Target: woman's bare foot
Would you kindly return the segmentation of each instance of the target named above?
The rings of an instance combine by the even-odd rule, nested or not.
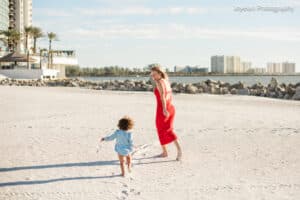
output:
[[[176,159],[176,161],[181,161],[182,157],[182,152],[180,152],[182,151],[178,152]]]
[[[160,157],[163,158],[168,157],[168,153],[166,152],[164,152],[160,154],[156,157]]]

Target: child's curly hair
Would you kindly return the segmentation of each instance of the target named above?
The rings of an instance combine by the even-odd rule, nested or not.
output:
[[[127,116],[125,116],[119,120],[118,125],[119,129],[127,131],[128,130],[132,129],[134,125],[134,121],[129,117]]]

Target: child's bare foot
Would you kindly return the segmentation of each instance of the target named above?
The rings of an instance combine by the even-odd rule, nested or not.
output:
[[[127,165],[128,172],[130,173],[131,172],[131,168],[132,166],[131,165]]]

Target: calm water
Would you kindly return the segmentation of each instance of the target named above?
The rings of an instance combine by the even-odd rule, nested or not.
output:
[[[272,77],[275,77],[278,81],[280,83],[292,83],[294,84],[300,82],[300,75],[292,76],[287,76],[281,75],[283,76],[197,76],[193,77],[189,76],[171,77],[169,78],[171,82],[188,83],[194,83],[204,81],[208,79],[216,80],[217,81],[219,80],[225,82],[231,83],[236,83],[239,81],[243,82],[247,85],[251,85],[255,83],[259,82],[265,85],[269,83]],[[80,77],[83,79],[93,81],[100,81],[119,80],[145,80],[145,81],[149,80],[149,77]]]

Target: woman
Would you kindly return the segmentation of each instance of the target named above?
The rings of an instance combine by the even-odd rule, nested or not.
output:
[[[167,74],[161,70],[160,66],[155,66],[151,68],[151,78],[155,81],[156,85],[154,89],[154,93],[156,97],[157,104],[156,115],[156,126],[158,135],[162,149],[162,153],[158,156],[163,157],[168,157],[168,152],[165,146],[173,141],[177,149],[177,156],[176,160],[181,160],[182,154],[181,148],[178,142],[177,137],[173,130],[173,124],[175,112],[175,108],[172,102],[172,92],[168,78]]]

